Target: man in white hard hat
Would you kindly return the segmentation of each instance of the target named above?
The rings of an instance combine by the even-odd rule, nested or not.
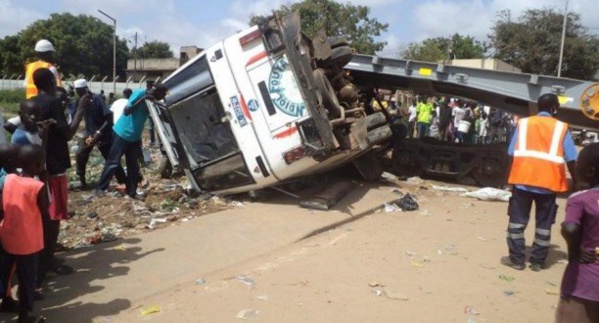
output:
[[[62,86],[61,78],[56,67],[53,55],[54,53],[54,47],[51,42],[45,39],[41,39],[36,44],[34,48],[39,59],[26,65],[25,77],[26,98],[28,99],[37,95],[37,89],[33,81],[33,73],[40,68],[48,68],[55,76],[56,82],[56,86]]]

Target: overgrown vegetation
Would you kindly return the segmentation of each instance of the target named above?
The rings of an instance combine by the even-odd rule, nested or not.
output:
[[[0,108],[5,118],[8,116],[13,116],[18,113],[19,105],[20,101],[24,99],[24,89],[13,89],[11,90],[0,90]]]

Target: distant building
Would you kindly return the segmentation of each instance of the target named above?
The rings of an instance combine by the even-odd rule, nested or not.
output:
[[[473,68],[477,68],[489,70],[502,71],[507,72],[522,73],[521,69],[511,65],[498,59],[457,59],[446,62],[447,65],[451,65],[463,67]]]
[[[183,46],[180,50],[179,58],[153,59],[130,59],[127,61],[126,78],[128,81],[130,78],[132,82],[140,82],[142,79],[149,80],[163,79],[167,77],[179,67],[192,58],[199,54],[203,50],[195,46]]]

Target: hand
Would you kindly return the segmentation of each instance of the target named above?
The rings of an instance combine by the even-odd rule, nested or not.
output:
[[[88,136],[85,140],[85,142],[86,146],[90,147],[96,144],[99,140],[100,135],[97,133],[92,136]]]
[[[42,129],[43,130],[47,130],[50,126],[55,124],[57,123],[55,119],[51,118],[44,120],[36,123],[38,127]]]
[[[579,260],[580,263],[585,264],[595,263],[599,261],[598,256],[595,252],[590,252],[586,250],[581,248]]]

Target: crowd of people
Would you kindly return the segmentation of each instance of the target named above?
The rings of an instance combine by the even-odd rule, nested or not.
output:
[[[73,270],[55,257],[61,221],[68,219],[68,186],[67,171],[71,166],[68,143],[79,130],[80,123],[84,123],[83,138],[76,153],[76,172],[84,189],[89,188],[86,178],[86,165],[93,150],[96,146],[106,161],[99,183],[94,191],[96,195],[104,195],[114,176],[118,183],[124,184],[126,196],[130,198],[139,198],[138,184],[141,179],[139,162],[142,157],[141,137],[150,114],[145,100],[162,100],[166,94],[166,87],[160,83],[138,90],[125,89],[123,95],[128,98],[122,109],[113,113],[104,95],[91,92],[85,79],[79,79],[73,82],[76,100],[72,103],[54,64],[53,55],[54,47],[48,40],[40,40],[35,47],[39,59],[27,65],[25,98],[20,104],[18,116],[8,120],[2,127],[12,134],[10,143],[0,145],[0,219],[0,240],[2,247],[0,254],[0,312],[18,312],[18,322],[33,322],[38,319],[30,315],[33,308],[33,300],[44,298],[43,289],[48,272],[52,271],[58,274],[68,274]],[[12,277],[15,271],[18,279],[18,302],[13,300],[11,291]],[[127,173],[121,165],[121,159],[124,155],[127,168]],[[114,95],[108,95],[111,101],[115,101]]]
[[[27,65],[25,98],[21,103],[18,117],[9,120],[4,126],[12,135],[11,144],[0,144],[0,243],[0,311],[18,313],[18,322],[33,322],[38,319],[31,316],[34,300],[44,297],[43,288],[49,271],[67,275],[72,269],[58,261],[55,255],[61,220],[68,219],[68,193],[66,172],[71,166],[68,143],[79,130],[80,123],[84,123],[83,139],[76,154],[76,171],[83,188],[89,188],[86,178],[86,166],[91,152],[96,146],[106,161],[95,191],[95,195],[103,195],[109,187],[112,177],[125,186],[125,195],[130,198],[139,198],[138,186],[141,176],[139,165],[142,135],[149,118],[148,101],[164,99],[168,91],[163,84],[154,84],[144,89],[123,91],[126,102],[119,111],[113,94],[109,95],[109,103],[103,95],[91,92],[85,79],[76,80],[73,85],[77,98],[72,104],[53,63],[52,54],[54,47],[45,39],[35,45],[40,59]],[[560,102],[555,94],[543,94],[537,102],[540,111],[538,115],[520,119],[496,109],[459,98],[435,98],[422,95],[406,102],[406,109],[396,106],[399,116],[406,121],[408,137],[423,138],[430,137],[449,142],[474,143],[510,142],[508,152],[513,158],[509,179],[513,189],[507,212],[509,216],[507,235],[508,256],[501,260],[503,264],[517,270],[524,270],[526,262],[524,232],[530,219],[531,207],[535,202],[535,236],[528,262],[532,271],[543,271],[549,250],[551,229],[557,213],[556,196],[569,190],[566,175],[567,168],[574,178],[587,183],[588,190],[572,195],[568,200],[562,233],[568,245],[569,262],[562,284],[562,297],[557,310],[559,322],[595,322],[599,321],[599,177],[599,144],[587,146],[578,156],[567,125],[553,117],[557,112]],[[18,302],[13,299],[11,289],[14,272],[18,281]],[[379,109],[393,108],[394,104],[376,102]],[[127,171],[120,164],[124,155]]]
[[[508,181],[512,186],[512,192],[507,211],[509,218],[506,239],[509,255],[501,258],[501,264],[520,271],[525,269],[527,261],[531,270],[537,272],[545,269],[550,247],[552,226],[558,214],[557,195],[575,191],[568,199],[561,231],[567,244],[569,261],[562,280],[560,300],[557,307],[556,322],[599,322],[599,230],[599,143],[586,146],[579,154],[567,124],[556,118],[560,105],[558,97],[550,92],[540,96],[537,102],[538,114],[528,117],[519,118],[489,107],[480,105],[475,102],[456,98],[429,98],[422,95],[413,100],[406,100],[410,105],[406,110],[394,104],[387,105],[397,111],[397,115],[406,122],[407,136],[420,139],[428,137],[451,142],[484,144],[501,141],[510,143],[507,152],[512,158]],[[529,256],[526,255],[525,229],[530,221],[533,203],[535,205],[534,214],[535,233]],[[570,173],[573,183],[568,183],[566,169]],[[378,107],[385,105],[377,102]]]
[[[444,141],[474,144],[486,144],[494,142],[507,142],[512,135],[518,121],[518,117],[494,108],[469,100],[458,98],[436,97],[428,97],[424,95],[420,95],[407,100],[407,109],[399,110],[407,119],[408,130],[407,137],[412,138],[422,138],[429,137]]]

